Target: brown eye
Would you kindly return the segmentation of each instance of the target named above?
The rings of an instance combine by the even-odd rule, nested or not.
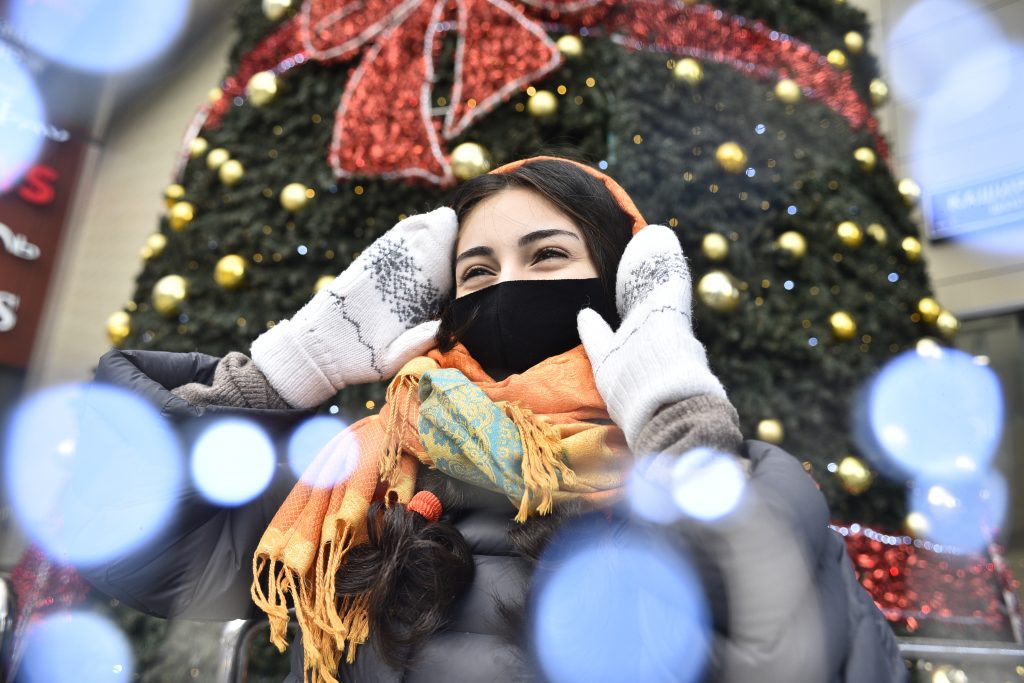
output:
[[[463,273],[460,279],[460,283],[466,283],[469,279],[483,275],[487,275],[489,271],[485,268],[481,266],[472,266]]]
[[[534,263],[553,258],[565,258],[569,255],[559,249],[549,247],[539,250],[534,257]]]

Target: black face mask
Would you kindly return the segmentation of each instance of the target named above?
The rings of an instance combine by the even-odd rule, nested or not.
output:
[[[585,279],[531,280],[510,281],[497,284],[454,300],[449,311],[450,329],[489,376],[497,380],[521,373],[545,359],[568,351],[581,343],[577,328],[577,313],[584,308],[591,307],[615,328],[619,322],[614,303],[608,296],[598,278]]]

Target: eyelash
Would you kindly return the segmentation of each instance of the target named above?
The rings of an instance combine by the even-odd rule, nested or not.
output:
[[[546,247],[538,251],[533,257],[532,264],[551,258],[567,258],[568,254],[562,250],[550,247]],[[460,279],[460,283],[464,283],[478,274],[486,274],[486,270],[483,266],[477,265],[471,267],[464,272]]]

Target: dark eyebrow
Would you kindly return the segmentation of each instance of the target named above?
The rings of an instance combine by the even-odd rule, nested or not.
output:
[[[518,246],[523,247],[535,242],[554,236],[568,236],[578,240],[580,239],[578,235],[570,231],[561,229],[544,229],[529,233],[521,237],[518,241]],[[493,248],[482,246],[477,246],[466,250],[457,256],[455,263],[456,264],[467,258],[478,256],[493,256],[494,252]]]
[[[457,264],[463,260],[475,256],[493,256],[494,252],[491,247],[478,246],[468,249],[459,255],[458,255],[454,263]]]
[[[534,242],[539,241],[552,236],[568,236],[578,240],[580,239],[576,234],[570,231],[561,229],[545,229],[532,232],[522,236],[518,241],[518,247],[524,247]]]

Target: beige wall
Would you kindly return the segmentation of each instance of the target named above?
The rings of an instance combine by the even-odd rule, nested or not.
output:
[[[960,316],[967,317],[983,313],[1024,308],[1024,247],[1013,250],[972,246],[969,240],[948,240],[937,243],[926,243],[924,252],[939,302]],[[899,92],[894,91],[892,101],[880,111],[879,118],[884,132],[892,145],[893,167],[898,178],[910,175],[911,154],[921,154],[922,150],[911,150],[909,144],[915,120],[912,103],[901,99]],[[903,14],[914,4],[916,0],[849,0],[851,4],[867,11],[874,33],[867,48],[879,58],[884,77],[887,72],[886,48],[893,28]],[[1024,45],[1024,0],[966,0],[976,13],[984,13],[997,23],[1009,39]],[[970,145],[974,136],[985,132],[964,130],[961,144]],[[1024,159],[1008,159],[1009,170],[1024,170]],[[1019,243],[1024,242],[1024,224],[1014,230],[1014,240]],[[990,241],[979,235],[979,242]],[[977,78],[985,78],[987,74],[979,73]],[[944,141],[935,141],[940,146]]]
[[[173,181],[171,174],[186,127],[210,89],[218,84],[223,75],[231,42],[230,22],[222,19],[201,44],[183,57],[188,62],[163,84],[152,88],[127,111],[117,115],[102,146],[87,164],[61,258],[51,290],[29,376],[29,386],[35,388],[61,382],[87,379],[99,356],[110,347],[105,332],[105,319],[131,299],[135,278],[141,269],[139,251],[147,235],[155,231],[163,205],[163,189]]]

